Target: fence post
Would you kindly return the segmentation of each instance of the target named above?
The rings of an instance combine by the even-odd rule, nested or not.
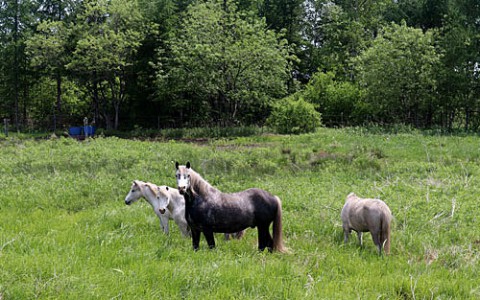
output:
[[[4,132],[6,137],[8,137],[8,124],[9,120],[6,118],[4,118]]]
[[[88,124],[88,118],[86,117],[85,116],[83,120],[84,128],[84,133],[86,140],[88,137],[88,129],[89,131]]]

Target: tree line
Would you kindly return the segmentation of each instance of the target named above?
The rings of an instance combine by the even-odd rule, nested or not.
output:
[[[7,119],[18,130],[56,130],[75,125],[81,125],[84,117],[107,129],[116,129],[224,125],[264,125],[274,107],[286,100],[309,102],[321,115],[322,123],[328,126],[401,123],[423,128],[439,127],[451,129],[458,127],[474,130],[480,128],[480,2],[475,0],[157,0],[0,0],[0,118]]]

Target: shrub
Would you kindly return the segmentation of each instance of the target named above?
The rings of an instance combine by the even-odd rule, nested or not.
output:
[[[274,105],[272,112],[267,121],[267,124],[273,128],[277,132],[281,134],[297,134],[313,132],[317,127],[321,125],[321,114],[315,110],[314,105],[305,101],[302,97],[297,100],[292,97],[288,97]]]
[[[366,115],[371,112],[366,107],[361,107],[360,111],[356,108],[363,103],[364,91],[357,85],[348,81],[341,81],[335,77],[335,73],[331,72],[326,73],[319,71],[313,75],[302,94],[305,100],[315,105],[322,114],[322,121],[327,126],[331,126],[359,124],[364,124]]]

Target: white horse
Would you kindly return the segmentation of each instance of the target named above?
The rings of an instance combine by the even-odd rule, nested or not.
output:
[[[360,245],[363,245],[362,232],[370,232],[375,245],[376,245],[380,255],[382,252],[382,248],[384,248],[385,253],[389,255],[391,239],[390,238],[390,226],[392,219],[392,214],[386,203],[379,199],[365,199],[359,197],[353,193],[350,193],[347,197],[341,212],[342,225],[344,233],[344,242],[347,243],[351,230],[356,231]]]
[[[160,220],[161,227],[167,235],[169,232],[169,219],[173,219],[176,223],[184,236],[191,237],[191,232],[189,227],[185,218],[185,203],[184,196],[179,193],[177,189],[166,186],[158,186],[152,183],[138,180],[134,180],[130,190],[125,199],[125,202],[128,206],[143,197],[149,203]]]

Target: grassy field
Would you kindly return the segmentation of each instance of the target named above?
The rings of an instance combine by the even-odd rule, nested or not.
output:
[[[338,299],[480,299],[480,226],[478,199],[480,192],[480,138],[476,136],[451,136],[429,135],[421,132],[387,133],[352,128],[348,129],[320,129],[314,134],[295,136],[262,135],[193,143],[128,140],[113,138],[98,138],[81,142],[71,139],[32,140],[2,139],[0,143],[0,299]],[[134,179],[175,186],[174,161],[187,162],[208,181],[222,191],[231,192],[253,187],[266,189],[282,198],[284,235],[290,254],[261,253],[256,250],[257,231],[249,228],[243,240],[224,241],[221,234],[216,235],[217,249],[209,250],[202,235],[199,252],[193,252],[190,240],[181,236],[178,228],[172,221],[170,236],[162,233],[158,220],[145,200],[128,207],[123,201]],[[379,257],[369,234],[365,235],[363,249],[358,245],[355,234],[349,243],[344,246],[340,214],[346,195],[353,191],[363,197],[379,197],[389,205],[394,215],[391,256]]]

